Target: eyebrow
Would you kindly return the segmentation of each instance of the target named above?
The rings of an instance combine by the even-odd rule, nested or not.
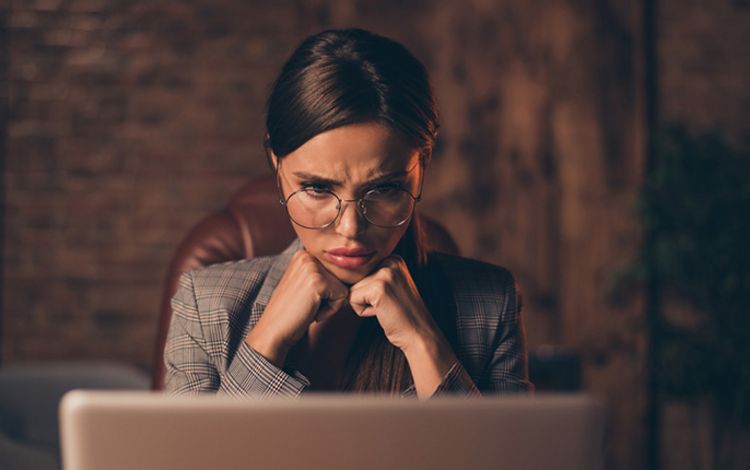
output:
[[[302,180],[314,181],[335,186],[342,186],[341,182],[336,180],[313,174],[301,171],[297,172],[291,172],[294,176]],[[409,171],[402,170],[381,175],[369,180],[366,184],[372,184],[402,176],[407,175]]]

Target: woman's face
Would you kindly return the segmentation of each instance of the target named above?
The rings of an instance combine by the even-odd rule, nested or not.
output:
[[[364,123],[344,126],[319,134],[282,159],[280,163],[274,158],[278,169],[280,185],[285,199],[294,192],[302,188],[325,189],[332,191],[344,200],[358,199],[369,190],[399,186],[416,196],[419,190],[423,169],[419,162],[419,152],[409,146],[398,133],[381,124],[373,123]],[[338,217],[332,224],[322,229],[308,229],[293,223],[294,230],[307,251],[322,263],[324,267],[344,283],[353,284],[370,274],[383,259],[391,254],[407,228],[408,222],[396,228],[386,228],[373,225],[364,219],[357,209],[355,202],[344,202]]]

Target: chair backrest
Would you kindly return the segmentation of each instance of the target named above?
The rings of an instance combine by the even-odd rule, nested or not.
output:
[[[234,194],[225,208],[209,215],[195,225],[179,245],[169,266],[163,291],[153,367],[152,388],[159,391],[163,388],[164,374],[163,354],[172,312],[170,301],[176,291],[179,278],[182,273],[191,269],[221,262],[252,258],[280,253],[285,248],[294,240],[295,234],[285,211],[280,204],[275,180],[271,175],[247,183]],[[445,228],[435,221],[423,216],[422,218],[429,249],[454,254],[458,253],[457,245]]]

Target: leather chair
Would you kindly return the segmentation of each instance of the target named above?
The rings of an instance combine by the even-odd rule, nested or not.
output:
[[[195,225],[178,247],[168,269],[162,298],[152,377],[152,389],[163,390],[164,372],[163,355],[167,333],[172,313],[170,302],[176,290],[179,277],[186,270],[222,262],[278,254],[294,240],[295,234],[285,211],[280,204],[275,179],[270,175],[247,183],[234,194],[225,208],[209,215]],[[458,255],[457,245],[448,232],[437,222],[423,216],[424,228],[430,249]]]

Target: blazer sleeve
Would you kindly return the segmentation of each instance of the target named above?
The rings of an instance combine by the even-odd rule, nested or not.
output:
[[[177,291],[171,300],[172,316],[165,347],[164,359],[166,368],[165,390],[172,394],[211,392],[238,397],[251,395],[258,396],[299,396],[311,383],[299,372],[289,374],[273,364],[242,341],[230,358],[225,344],[216,344],[205,337],[195,294],[193,272],[186,272],[180,278]]]
[[[220,381],[219,374],[208,353],[197,308],[191,272],[181,274],[179,279],[177,291],[171,300],[172,313],[165,346],[164,359],[166,373],[165,378],[165,390],[173,394],[208,392],[214,392],[218,389]]]
[[[480,395],[484,393],[524,392],[533,390],[533,386],[528,379],[526,335],[523,319],[521,315],[522,305],[520,291],[512,275],[509,274],[503,284],[503,299],[498,326],[494,333],[490,357],[486,368],[481,376],[477,385],[459,360],[454,364],[434,392],[433,396],[448,394]]]

